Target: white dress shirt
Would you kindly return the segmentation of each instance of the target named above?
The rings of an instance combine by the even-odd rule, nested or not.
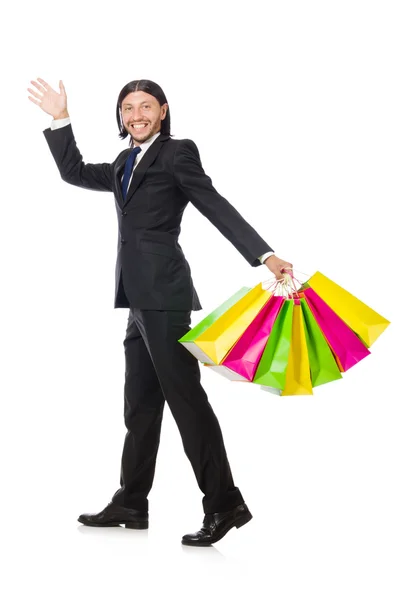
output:
[[[133,172],[139,163],[145,153],[150,146],[161,133],[162,132],[158,132],[151,137],[140,145],[141,149],[141,152],[137,154],[134,164],[133,169]],[[71,117],[65,117],[67,118],[53,120],[51,123],[51,131],[65,126],[71,123]],[[274,254],[274,252],[270,251],[258,257],[261,263],[263,263],[270,256]],[[133,174],[132,171],[130,180],[128,186],[130,185]]]

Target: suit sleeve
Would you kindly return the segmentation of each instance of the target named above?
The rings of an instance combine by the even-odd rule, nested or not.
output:
[[[211,178],[204,173],[200,159],[198,148],[192,140],[180,140],[177,146],[174,157],[174,175],[176,184],[186,197],[235,247],[250,264],[255,267],[262,264],[258,257],[273,250],[269,245],[228,201],[218,193],[212,184]]]
[[[57,129],[46,128],[43,132],[59,171],[62,179],[67,183],[90,190],[101,191],[112,191],[112,182],[113,168],[116,161],[112,163],[98,163],[94,164],[90,163],[85,164],[76,143],[71,124],[65,126]]]

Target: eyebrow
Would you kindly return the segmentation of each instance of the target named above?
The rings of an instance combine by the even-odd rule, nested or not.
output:
[[[151,104],[151,102],[149,101],[143,101],[139,104]],[[123,103],[122,106],[133,106],[132,104],[128,103]]]

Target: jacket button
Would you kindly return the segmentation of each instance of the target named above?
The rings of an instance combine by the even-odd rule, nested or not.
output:
[[[123,244],[127,243],[126,242],[126,241],[123,237],[121,240],[122,245]]]
[[[124,210],[122,213],[122,216],[126,216],[127,214],[126,210],[125,212]]]

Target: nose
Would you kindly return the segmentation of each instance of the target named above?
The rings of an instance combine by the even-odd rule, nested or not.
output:
[[[134,110],[133,109],[130,113],[130,123],[138,123],[142,121],[142,119],[143,121],[141,112],[138,108],[136,111]]]

